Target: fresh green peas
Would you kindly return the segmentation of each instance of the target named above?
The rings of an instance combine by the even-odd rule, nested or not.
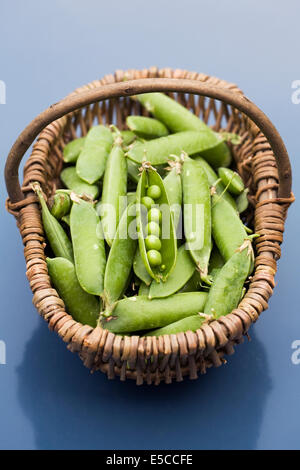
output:
[[[179,162],[169,161],[169,171],[167,175],[164,179],[164,183],[172,213],[174,224],[175,230],[177,230],[181,215],[182,197],[182,192],[181,169],[181,163]]]
[[[42,216],[43,226],[48,240],[52,250],[55,256],[65,258],[73,263],[73,250],[72,245],[67,235],[62,227],[56,218],[51,214],[49,210],[46,202],[43,196],[39,183],[33,183],[32,187],[39,199],[42,211]]]
[[[152,267],[156,267],[161,265],[162,263],[162,257],[160,252],[156,250],[152,249],[151,248],[148,252],[147,250],[147,256],[149,263]]]
[[[208,275],[208,266],[212,244],[211,237],[211,202],[210,189],[207,178],[205,173],[199,165],[188,157],[185,157],[182,172],[183,199],[184,205],[184,229],[187,246],[190,251],[191,255],[195,262],[200,273],[201,278],[205,283],[210,283]]]
[[[58,257],[53,259],[47,258],[47,264],[50,277],[52,282],[65,304],[68,313],[78,322],[95,327],[100,313],[100,304],[99,299],[83,290],[78,281],[76,275],[75,268],[72,262],[64,258]]]
[[[99,124],[98,126],[92,127],[88,133],[85,140],[84,145],[77,160],[76,167],[76,172],[80,178],[90,184],[94,183],[101,178],[104,172],[108,156],[112,146],[113,140],[112,132],[107,128]]]
[[[111,246],[121,217],[126,205],[127,183],[127,164],[121,144],[121,140],[117,137],[110,154],[107,163],[104,175],[101,208],[101,218],[104,235],[109,246]]]
[[[102,327],[114,333],[125,333],[144,330],[148,330],[162,327],[186,317],[193,315],[203,311],[207,297],[207,293],[201,292],[192,292],[190,293],[176,294],[163,299],[156,299],[150,300],[144,296],[138,296],[126,298],[117,302],[109,318],[101,318]]]
[[[205,323],[206,319],[204,315],[199,314],[190,316],[182,319],[176,322],[170,324],[166,326],[149,332],[144,336],[154,336],[158,337],[159,336],[166,335],[175,334],[183,332],[190,331],[194,332],[201,328],[201,326]]]
[[[205,131],[185,131],[151,140],[144,143],[138,142],[133,144],[127,153],[129,159],[139,164],[145,161],[149,162],[153,166],[162,165],[168,162],[170,154],[180,155],[181,152],[185,152],[190,155],[198,154],[204,150],[212,149],[211,157],[206,159],[211,163],[213,160],[216,167],[220,164],[224,166],[225,164],[223,160],[218,161],[213,151],[220,143],[224,143],[223,138],[218,134],[213,133],[208,133]]]
[[[158,208],[154,207],[153,207],[148,211],[148,215],[147,215],[149,223],[150,222],[154,222],[158,224],[161,223],[162,219],[162,215],[160,210]]]
[[[57,191],[48,201],[48,206],[50,209],[51,214],[57,219],[61,219],[64,216],[70,212],[71,207],[72,203],[70,197],[70,196],[67,192],[63,192]]]
[[[71,234],[74,251],[75,265],[77,277],[80,284],[83,289],[90,294],[99,295],[103,294],[106,259],[104,240],[99,217],[94,207],[93,203],[85,201],[73,195],[73,204],[70,219],[70,224]]]
[[[218,169],[218,174],[222,181],[225,187],[227,187],[229,192],[234,195],[236,196],[242,193],[242,192],[245,188],[244,184],[241,178],[238,173],[235,172],[228,168],[224,168],[222,167]]]
[[[164,124],[157,120],[152,118],[141,116],[128,116],[126,121],[128,128],[141,138],[150,139],[163,136],[168,135],[168,130]]]
[[[77,160],[83,148],[85,141],[85,137],[81,137],[81,138],[74,139],[74,140],[70,142],[64,147],[63,154],[63,158],[66,163],[75,163]]]
[[[152,221],[147,224],[146,231],[147,234],[157,236],[155,237],[160,237],[161,233],[161,230],[159,224],[156,222]]]
[[[96,185],[92,185],[84,181],[77,175],[75,166],[71,166],[62,170],[60,177],[65,186],[79,195],[84,195],[84,194],[88,195],[94,199],[98,198],[99,192],[99,187]]]
[[[159,198],[160,198],[161,194],[161,190],[159,186],[157,185],[151,185],[147,190],[147,196],[155,200]]]
[[[145,240],[146,249],[149,250],[155,250],[159,251],[161,248],[161,243],[160,238],[154,235],[148,235]]]
[[[148,211],[150,210],[152,205],[154,205],[154,200],[151,198],[147,196],[146,196],[141,199],[141,203],[145,206]]]

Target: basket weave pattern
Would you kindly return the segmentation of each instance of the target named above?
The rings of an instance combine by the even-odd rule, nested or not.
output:
[[[159,384],[161,380],[169,383],[174,379],[181,381],[185,375],[195,380],[199,373],[204,374],[207,368],[213,366],[217,367],[226,362],[223,356],[233,354],[235,345],[242,342],[250,326],[268,306],[268,300],[272,294],[277,261],[280,257],[280,251],[287,208],[292,198],[278,199],[278,171],[274,155],[267,140],[252,121],[231,105],[211,99],[191,94],[169,93],[175,99],[198,115],[215,129],[238,133],[241,137],[241,144],[232,148],[235,164],[249,191],[250,206],[245,218],[252,223],[261,236],[255,244],[256,254],[255,271],[251,278],[247,293],[236,309],[228,315],[203,326],[198,331],[159,337],[121,337],[99,327],[94,329],[75,321],[66,313],[63,302],[51,285],[45,260],[45,240],[39,207],[30,187],[30,182],[39,181],[46,195],[50,196],[60,186],[59,175],[63,165],[62,153],[64,146],[72,139],[86,134],[90,127],[98,123],[109,124],[113,123],[122,129],[128,114],[148,114],[140,104],[127,97],[115,98],[95,103],[70,113],[48,125],[40,134],[33,147],[32,153],[25,166],[22,190],[27,198],[13,204],[8,201],[8,208],[15,216],[23,240],[28,280],[33,293],[33,302],[40,314],[54,331],[67,343],[70,350],[79,354],[85,365],[93,371],[102,370],[111,379],[118,375],[122,381],[128,378],[135,379],[138,385],[144,382]],[[242,94],[236,86],[213,77],[181,70],[153,68],[141,71],[133,70],[117,72],[76,90],[75,94],[107,84],[127,80],[158,77],[195,79]]]

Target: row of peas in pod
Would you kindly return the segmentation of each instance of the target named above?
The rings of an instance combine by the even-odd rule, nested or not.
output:
[[[135,96],[151,117],[127,116],[126,129],[120,130],[113,126],[98,125],[91,128],[86,136],[70,141],[63,149],[64,167],[60,174],[61,186],[48,200],[37,182],[32,185],[40,201],[44,229],[47,239],[47,265],[52,284],[63,300],[67,311],[76,321],[93,326],[99,325],[117,334],[159,335],[198,330],[203,324],[231,312],[238,304],[245,292],[248,278],[254,267],[253,239],[257,236],[243,222],[243,214],[248,205],[247,191],[239,174],[229,168],[232,161],[230,148],[240,143],[239,135],[215,132],[195,115],[165,94],[149,93]]]

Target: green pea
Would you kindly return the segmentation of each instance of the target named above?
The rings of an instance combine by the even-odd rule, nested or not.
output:
[[[249,203],[248,198],[248,194],[249,190],[247,187],[236,199],[236,203],[237,209],[239,213],[243,213],[248,207]]]
[[[141,280],[148,286],[152,283],[152,278],[148,272],[146,268],[139,249],[137,249],[134,260],[133,265],[133,269],[136,276]]]
[[[228,191],[232,194],[234,195],[238,195],[242,193],[242,192],[245,188],[244,184],[241,178],[238,173],[231,170],[232,169],[220,167],[218,170],[218,174],[222,181],[225,187],[228,187]]]
[[[99,217],[92,203],[76,198],[73,202],[70,219],[71,234],[74,251],[75,265],[77,277],[80,284],[83,289],[90,294],[99,295],[103,294],[104,282],[104,275],[106,262],[106,258],[104,240]]]
[[[157,185],[151,185],[147,190],[147,196],[155,200],[160,198],[161,194],[161,190],[159,186]]]
[[[89,294],[82,289],[77,279],[74,265],[69,260],[59,257],[54,259],[47,258],[47,265],[51,281],[64,302],[68,313],[72,316],[75,321],[95,327],[100,314],[100,301],[94,296]]]
[[[181,165],[180,163],[176,166],[172,167],[164,179],[164,183],[172,214],[173,218],[174,224],[175,229],[177,229],[180,219],[181,215],[182,197],[182,185],[180,173],[181,173]],[[168,163],[171,164],[171,162]]]
[[[146,231],[147,235],[153,235],[157,237],[160,237],[161,233],[161,230],[158,224],[158,223],[152,221],[147,224]]]
[[[183,244],[178,250],[176,264],[174,269],[165,282],[158,283],[155,281],[152,282],[149,293],[149,298],[167,297],[170,295],[175,293],[185,285],[192,276],[195,271],[195,265],[190,255],[189,250],[188,252]],[[200,280],[199,273],[198,275]]]
[[[176,322],[170,324],[166,326],[152,331],[146,334],[145,336],[154,336],[158,337],[159,336],[166,335],[175,334],[183,332],[190,331],[194,332],[201,328],[201,327],[205,321],[205,317],[198,314],[197,315],[193,315],[182,319]]]
[[[175,294],[166,298],[149,300],[147,297],[143,296],[130,297],[117,302],[110,318],[103,318],[101,321],[103,328],[107,329],[115,333],[124,333],[157,328],[162,327],[186,317],[196,314],[203,311],[205,303],[207,299],[207,294],[203,292],[194,292],[190,293]]]
[[[122,216],[108,256],[104,280],[104,293],[103,297],[106,304],[110,305],[117,300],[118,300],[124,290],[131,271],[132,266],[137,246],[137,239],[133,238],[129,230],[130,225],[135,218],[134,204],[130,204],[125,210]]]
[[[70,212],[71,206],[72,204],[69,193],[61,192],[57,191],[48,201],[48,206],[50,209],[51,214],[57,219],[61,219],[64,216]]]
[[[229,166],[231,159],[230,151],[227,145],[224,141],[219,141],[218,135],[194,114],[173,99],[162,93],[148,93],[144,94],[136,95],[136,99],[143,104],[145,108],[167,127],[171,132],[175,133],[183,131],[201,131],[207,134],[211,137],[212,142],[215,141],[215,145],[214,149],[205,148],[201,149],[203,157],[213,164],[214,167],[223,166]],[[187,149],[180,149],[190,153]],[[174,154],[178,152],[170,152]]]
[[[73,140],[66,145],[63,150],[63,160],[67,163],[74,163],[76,162],[83,147],[85,142],[85,137],[81,137]]]
[[[87,183],[80,178],[79,177],[76,172],[76,167],[71,166],[62,170],[60,174],[61,181],[63,182],[65,186],[73,191],[80,196],[85,194],[90,196],[94,199],[98,198],[99,192],[99,187],[96,185],[91,185]]]
[[[137,229],[139,241],[139,249],[143,261],[147,271],[152,278],[157,280],[166,279],[174,267],[176,262],[177,246],[176,235],[169,203],[163,181],[157,171],[156,171],[146,163],[143,167],[137,189]],[[161,229],[162,233],[161,242],[162,246],[161,249],[162,263],[165,267],[162,273],[159,266],[150,266],[146,251],[145,238],[148,235],[153,235],[160,237],[160,226],[154,222],[147,223],[145,215],[145,207],[141,204],[141,200],[145,197],[147,189],[151,185],[156,185],[160,187],[161,195],[155,202],[162,211],[162,224]]]
[[[152,249],[147,252],[147,257],[150,265],[154,267],[160,266],[162,263],[162,257],[160,252],[156,250]]]
[[[107,128],[101,125],[99,125],[91,128],[87,135],[82,151],[81,151],[76,164],[76,170],[79,177],[91,185],[101,178],[105,170],[106,162],[113,143],[113,137],[111,131]]]
[[[220,135],[213,133],[208,133],[205,131],[194,132],[196,131],[184,131],[164,137],[157,138],[143,143],[140,142],[134,143],[127,153],[129,159],[139,164],[145,161],[149,162],[153,166],[166,164],[171,154],[179,155],[183,151],[190,155],[197,154],[203,150],[212,149],[214,150],[219,143],[224,143],[223,139]],[[223,160],[218,160],[212,151],[211,158],[207,160],[210,162],[214,160],[216,165],[225,165]]]
[[[200,273],[201,278],[205,283],[210,283],[208,276],[208,265],[212,246],[211,235],[211,202],[210,189],[207,178],[205,173],[199,165],[191,159],[186,157],[183,164],[182,175],[183,196],[184,208],[184,231],[187,245]]]
[[[152,207],[149,211],[147,216],[149,222],[154,222],[158,224],[161,223],[162,219],[162,215],[160,210],[158,208],[154,207]]]
[[[127,163],[118,137],[108,158],[104,176],[103,185],[101,211],[101,219],[106,242],[111,246],[121,217],[126,205],[127,183]]]
[[[251,241],[247,238],[243,243],[225,264],[221,269],[210,289],[204,311],[205,314],[213,315],[216,318],[226,315],[236,308],[240,300],[244,284],[249,272],[253,251],[251,245]]]
[[[225,261],[229,260],[236,250],[236,249],[240,247],[247,236],[244,226],[236,210],[222,197],[218,195],[213,195],[212,200],[212,232],[214,240],[224,260]]]
[[[67,235],[62,227],[56,218],[51,214],[49,210],[46,202],[43,196],[39,183],[33,183],[32,186],[39,199],[42,211],[42,219],[43,225],[48,241],[55,256],[65,258],[72,262],[73,262],[73,252],[72,245]]]
[[[126,120],[127,126],[138,136],[146,139],[150,139],[163,136],[168,135],[168,130],[164,124],[157,120],[152,118],[140,116],[128,116]]]
[[[152,205],[154,205],[154,200],[151,198],[147,196],[146,196],[141,199],[141,203],[145,206],[147,210],[150,210]]]
[[[221,181],[219,180],[217,175],[210,165],[206,161],[205,159],[199,156],[197,156],[192,159],[195,161],[201,166],[205,173],[208,179],[209,185],[214,187],[217,194],[222,194],[225,200],[226,199],[236,210],[236,203],[234,199],[231,195],[225,188]]]
[[[159,238],[157,236],[153,235],[148,235],[145,240],[145,245],[147,250],[155,250],[159,251],[161,248],[161,242]]]

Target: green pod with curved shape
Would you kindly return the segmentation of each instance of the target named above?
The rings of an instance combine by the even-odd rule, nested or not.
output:
[[[182,319],[176,322],[170,324],[166,326],[152,331],[146,334],[145,336],[154,336],[158,337],[158,336],[182,333],[189,331],[194,332],[201,328],[201,327],[206,320],[205,316],[201,316],[201,314],[197,314]]]
[[[204,131],[185,131],[144,142],[145,143],[139,142],[133,144],[127,153],[129,159],[139,164],[145,161],[149,162],[152,166],[162,165],[168,162],[170,154],[180,155],[182,151],[190,155],[196,154],[204,150],[213,149],[221,142],[223,142],[223,138],[219,134],[211,133]],[[214,157],[216,161],[216,165],[225,165],[222,160],[219,161]]]
[[[96,185],[92,185],[83,181],[77,174],[75,166],[70,166],[64,169],[63,169],[60,175],[61,180],[66,187],[74,192],[79,195],[87,195],[94,199],[98,198],[99,192],[99,187]]]
[[[64,258],[59,257],[53,259],[47,258],[47,262],[48,270],[52,283],[64,302],[68,313],[72,316],[75,321],[95,327],[100,314],[100,304],[99,299],[83,290],[78,281],[73,263]]]
[[[249,203],[248,198],[248,194],[249,190],[247,187],[236,199],[236,206],[239,213],[243,213],[248,207]]]
[[[101,319],[102,327],[114,333],[128,333],[136,331],[152,329],[162,327],[186,317],[196,314],[203,311],[205,303],[207,299],[207,294],[203,292],[194,292],[190,293],[175,294],[167,298],[150,300],[144,296],[129,297],[121,300],[116,303],[110,317]]]
[[[220,180],[217,175],[213,169],[205,159],[199,156],[197,156],[192,159],[195,161],[200,165],[206,174],[209,184],[212,188],[212,185],[215,189],[216,194],[222,194],[225,200],[226,199],[236,210],[236,204],[235,200],[231,195],[225,188],[223,184]]]
[[[165,136],[169,134],[167,127],[161,122],[156,119],[142,116],[135,116],[133,115],[126,118],[126,123],[129,129],[135,133],[139,137],[147,139],[151,139],[160,137]]]
[[[212,208],[211,212],[212,220],[212,232],[214,240],[225,262],[230,259],[235,252],[243,243],[247,235],[246,231],[237,211],[221,196],[216,194],[212,196]]]
[[[232,195],[237,196],[242,193],[242,192],[245,188],[244,182],[243,181],[238,173],[228,168],[220,167],[218,170],[218,174],[222,181],[224,185]]]
[[[225,264],[221,269],[212,286],[209,292],[207,301],[203,312],[208,315],[213,315],[214,319],[228,314],[237,307],[240,301],[244,285],[249,273],[251,262],[253,258],[253,251],[251,241],[250,239],[246,239],[238,249]]]
[[[83,289],[90,294],[99,295],[103,294],[104,282],[104,275],[106,262],[106,258],[103,234],[101,228],[101,223],[93,204],[74,196],[73,199],[73,205],[71,210],[70,221],[71,236],[73,245],[76,271],[77,277],[80,284]]]
[[[82,137],[73,140],[66,145],[63,150],[63,158],[64,162],[69,163],[75,163],[77,160],[84,146],[85,141],[86,137]]]
[[[171,210],[173,217],[175,230],[177,230],[178,225],[180,220],[182,209],[182,183],[180,174],[181,172],[181,164],[177,162],[169,162],[169,165],[171,165],[170,170],[167,175],[164,179],[164,184],[167,194]]]
[[[122,216],[108,256],[105,272],[104,281],[104,291],[103,298],[105,302],[105,305],[110,305],[119,299],[126,286],[131,270],[137,246],[136,230],[132,231],[132,224],[135,219],[135,206],[133,202],[126,208]]]
[[[127,159],[127,162],[128,176],[131,181],[135,183],[138,183],[140,174],[139,169],[139,165],[129,159]]]
[[[137,205],[136,209],[137,221],[137,228],[139,244],[139,250],[146,269],[149,275],[158,282],[161,280],[165,281],[175,266],[177,253],[177,245],[176,234],[168,198],[163,181],[157,171],[146,163],[143,168],[136,192],[137,198]],[[161,231],[161,263],[157,266],[150,265],[145,244],[145,240],[147,233],[148,221],[146,211],[142,201],[145,196],[149,196],[148,189],[154,186],[159,188],[160,195],[155,200],[155,205],[157,205],[162,214]]]
[[[103,185],[101,206],[100,208],[102,225],[105,238],[109,246],[111,246],[122,214],[126,207],[127,203],[127,162],[121,144],[121,139],[117,137],[108,158],[104,176]]]
[[[50,212],[46,202],[43,196],[39,183],[33,183],[32,186],[33,189],[37,195],[41,206],[43,227],[48,241],[55,256],[64,258],[72,262],[73,262],[73,250],[72,245],[66,233],[63,228],[58,221]]]
[[[209,148],[200,150],[203,157],[215,167],[222,166],[229,166],[231,161],[231,156],[230,151],[225,141],[219,141],[216,133],[194,114],[173,99],[162,93],[156,92],[137,95],[135,98],[152,114],[159,120],[166,125],[169,130],[174,133],[185,131],[203,131],[210,135],[215,141],[215,146],[213,150]]]
[[[85,140],[84,145],[77,160],[76,167],[76,171],[79,177],[87,183],[92,184],[99,180],[102,176],[105,170],[106,162],[113,143],[113,136],[111,131],[106,127],[102,125],[97,125],[99,126],[92,127],[88,133]]]
[[[188,281],[178,292],[182,293],[189,292],[194,292],[200,290],[201,286],[201,282],[200,275],[197,269],[195,269],[193,274],[192,276]]]
[[[149,299],[156,298],[160,298],[167,297],[175,293],[183,287],[193,275],[195,271],[195,265],[193,260],[191,257],[189,252],[183,244],[178,250],[177,254],[177,258],[175,266],[173,270],[165,282],[158,282],[154,281],[151,283],[150,290],[148,295]]]
[[[210,189],[207,177],[205,173],[199,165],[190,158],[185,157],[182,169],[182,182],[183,192],[184,214],[184,230],[187,246],[193,258],[200,273],[200,276],[203,281],[209,284],[208,269],[209,260],[212,247],[211,232],[211,202]]]
[[[119,132],[122,138],[123,142],[123,146],[127,146],[133,143],[136,138],[136,137],[135,133],[130,130],[124,130]]]
[[[133,269],[135,274],[146,286],[150,286],[151,282],[152,282],[152,278],[148,272],[146,268],[140,252],[139,247],[136,251],[136,252],[133,264]]]

